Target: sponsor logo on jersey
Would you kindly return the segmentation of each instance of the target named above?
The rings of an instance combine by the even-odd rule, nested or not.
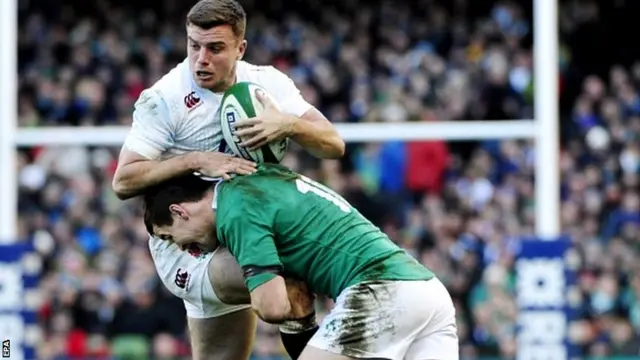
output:
[[[186,271],[184,271],[180,268],[179,268],[176,273],[176,274],[174,282],[179,288],[184,289],[188,291],[188,286],[190,278],[190,274]]]
[[[190,110],[191,110],[198,106],[202,103],[201,98],[197,95],[195,91],[193,91],[184,97],[184,102],[186,107]]]

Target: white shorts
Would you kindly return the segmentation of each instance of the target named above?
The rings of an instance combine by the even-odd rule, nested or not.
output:
[[[150,251],[158,274],[167,289],[176,296],[183,299],[188,317],[195,318],[213,318],[252,307],[248,305],[228,305],[221,302],[217,296],[211,284],[208,273],[209,262],[213,259],[215,251],[211,253],[193,254],[182,250],[176,245],[170,242],[150,237],[149,242]]]
[[[427,281],[377,281],[360,283],[345,289],[339,296],[332,311],[324,318],[318,331],[308,344],[322,350],[355,358],[379,358],[395,360],[455,360],[459,359],[457,331],[454,306],[448,291],[437,278]]]

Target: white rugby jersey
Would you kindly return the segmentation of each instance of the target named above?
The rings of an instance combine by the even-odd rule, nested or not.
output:
[[[124,147],[149,159],[167,158],[191,151],[219,151],[222,138],[221,128],[219,122],[219,110],[223,93],[215,93],[198,87],[193,80],[187,59],[174,68],[151,87],[142,92],[135,105],[133,116],[133,124],[125,142]],[[150,236],[149,246],[158,274],[166,287],[175,295],[184,300],[188,316],[194,318],[211,318],[249,307],[251,305],[232,306],[221,303],[210,284],[208,276],[208,264],[214,254],[196,254],[183,251],[176,245]],[[256,66],[243,61],[238,61],[236,70],[237,74],[237,81],[249,81],[261,85],[279,104],[284,112],[300,116],[313,107],[304,100],[296,86],[288,76],[271,66]]]
[[[181,154],[190,151],[218,151],[222,138],[219,116],[220,104],[223,94],[200,88],[194,83],[187,59],[174,68],[148,89],[142,92],[135,104],[133,115],[133,124],[124,144],[125,148],[150,159],[164,158]],[[284,112],[300,116],[313,107],[306,102],[293,82],[288,76],[271,66],[256,66],[243,61],[238,61],[236,69],[237,81],[250,81],[262,86],[275,98]]]

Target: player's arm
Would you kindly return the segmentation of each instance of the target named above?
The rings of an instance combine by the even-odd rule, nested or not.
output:
[[[275,82],[279,86],[277,94],[280,99],[280,104],[284,112],[291,116],[290,120],[292,125],[289,129],[289,137],[299,144],[315,157],[333,159],[343,157],[345,150],[345,144],[335,128],[327,118],[317,109],[306,101],[297,87],[291,78],[273,67]]]
[[[246,286],[243,271],[238,264],[236,260],[226,247],[221,247],[215,253],[213,259],[209,262],[208,271],[209,279],[217,297],[225,304],[236,305],[251,304],[251,296]],[[294,308],[299,307],[304,307],[311,308],[313,300],[312,296],[307,296],[309,292],[305,282],[288,277],[285,279],[287,295],[290,302]]]
[[[272,84],[277,85],[277,89],[273,92],[279,103],[284,113],[289,114],[292,126],[289,127],[288,136],[304,148],[311,154],[319,158],[335,159],[343,156],[345,151],[345,144],[335,128],[327,118],[318,110],[312,105],[305,100],[300,91],[291,78],[277,69],[271,67],[270,74],[273,78]]]
[[[161,154],[173,145],[174,127],[168,106],[162,97],[156,92],[152,90],[144,90],[134,106],[132,127],[129,132],[120,153],[118,164],[113,180],[113,190],[119,198],[124,199],[139,195],[144,189],[175,176],[185,174],[192,171],[197,167],[195,154],[188,154],[163,161],[158,160]]]
[[[244,196],[234,200],[234,207],[226,209],[218,213],[219,232],[218,237],[227,247],[238,263],[242,271],[246,286],[250,294],[251,305],[260,318],[267,322],[274,323],[279,323],[291,318],[290,313],[291,308],[283,275],[283,265],[279,257],[274,240],[274,235],[272,227],[273,214],[269,207],[259,206],[253,198]],[[230,189],[226,191],[240,191],[235,189]],[[233,196],[227,192],[226,197]]]
[[[345,144],[337,132],[335,128],[323,114],[313,106],[299,118],[294,116],[292,120],[291,134],[291,138],[313,155],[319,158],[335,159],[343,156],[345,151]]]
[[[266,226],[260,225],[261,230],[256,231],[257,223],[250,221],[244,221],[245,234],[239,239],[231,250],[235,254],[242,269],[246,284],[250,293],[251,305],[261,319],[269,323],[280,323],[291,318],[291,304],[288,298],[286,284],[283,275],[283,266],[278,255],[272,234],[266,230]]]
[[[285,279],[287,295],[290,303],[302,315],[295,320],[285,322],[280,325],[280,333],[284,347],[292,359],[297,359],[308,342],[318,329],[313,308],[314,297],[310,294],[304,282],[290,278]],[[226,248],[219,248],[209,263],[209,279],[218,299],[227,304],[248,304],[252,302],[252,298],[245,284],[242,270],[233,256]],[[224,316],[222,320],[189,318],[189,326],[194,354],[217,354],[216,349],[211,349],[212,343],[210,339],[218,337],[211,333],[216,331],[215,326],[228,327],[219,323],[228,317]],[[207,358],[197,356],[195,358]],[[292,313],[296,313],[295,309]],[[246,339],[245,335],[242,339]]]
[[[134,197],[141,194],[145,189],[176,176],[192,172],[197,171],[198,153],[189,153],[166,160],[162,161],[149,159],[134,151],[123,148],[120,154],[117,168],[113,179],[112,186],[116,195],[122,200]]]
[[[214,152],[212,153],[194,152],[164,160],[159,159],[160,155],[174,145],[174,126],[168,106],[159,94],[152,90],[146,90],[140,96],[134,108],[132,127],[121,150],[117,168],[112,183],[113,190],[120,199],[126,199],[139,195],[147,188],[173,177],[197,171],[209,176],[226,176],[228,172],[249,173],[253,170],[253,164],[245,160]]]
[[[269,323],[278,324],[290,319],[291,307],[287,294],[285,281],[282,276],[278,275],[258,286],[251,292],[251,305],[261,319]]]
[[[332,124],[322,113],[306,101],[292,79],[280,71],[272,67],[268,67],[263,70],[264,74],[261,80],[267,90],[276,100],[280,106],[280,110],[275,110],[270,113],[271,119],[263,119],[259,116],[253,119],[244,120],[235,124],[239,127],[252,126],[237,131],[237,135],[250,138],[242,144],[251,148],[258,148],[271,141],[287,137],[292,139],[316,157],[321,158],[333,159],[343,157],[345,150],[345,144]],[[257,96],[265,107],[265,112],[269,112],[269,108],[276,108],[269,99],[262,96]],[[265,121],[274,122],[278,125],[270,126],[261,123]]]

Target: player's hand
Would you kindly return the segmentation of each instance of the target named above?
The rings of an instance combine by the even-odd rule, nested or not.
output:
[[[291,306],[291,311],[290,315],[291,319],[302,319],[309,316],[315,312],[314,302],[315,298],[314,294],[310,292],[306,284],[302,281],[291,278],[285,278],[285,280],[288,296]]]
[[[243,139],[241,145],[252,150],[258,149],[263,146],[269,143],[286,138],[291,134],[296,118],[286,114],[277,109],[275,105],[262,91],[258,90],[255,95],[264,107],[262,114],[252,118],[238,121],[234,125],[236,131],[236,135]]]
[[[251,161],[230,155],[218,152],[200,152],[194,153],[196,157],[196,170],[200,175],[213,178],[222,178],[226,180],[230,179],[232,174],[247,175],[255,172],[257,164]]]

